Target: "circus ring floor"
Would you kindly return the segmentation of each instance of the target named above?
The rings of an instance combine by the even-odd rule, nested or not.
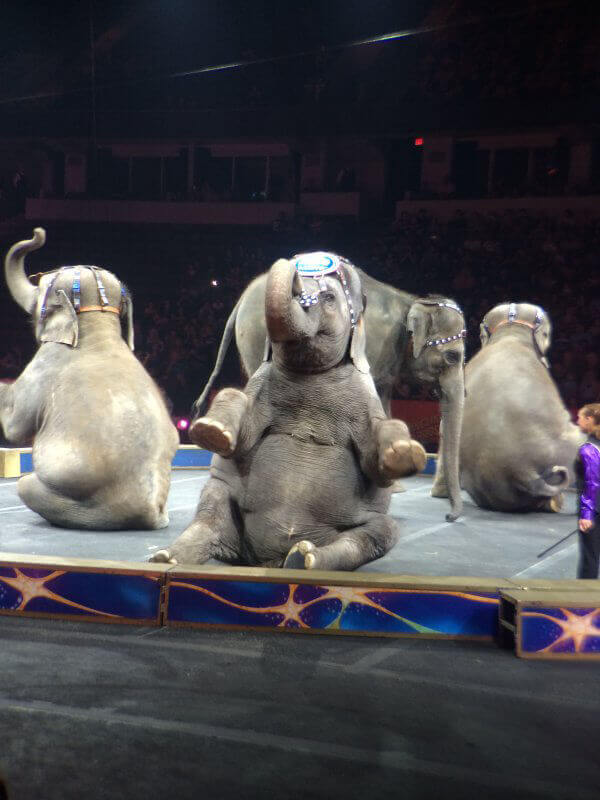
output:
[[[519,606],[515,616],[540,613],[539,596],[583,597],[589,604],[590,582],[573,581],[577,548],[572,538],[543,561],[535,555],[574,528],[574,496],[560,515],[497,515],[476,509],[465,497],[465,516],[454,525],[444,522],[445,502],[430,497],[431,474],[404,480],[406,492],[393,498],[391,512],[401,520],[404,533],[394,552],[355,573],[305,573],[225,567],[216,563],[196,570],[148,564],[147,555],[175,538],[190,521],[207,472],[186,468],[173,470],[168,530],[153,532],[92,533],[54,529],[19,503],[15,478],[0,480],[0,725],[0,773],[7,781],[10,800],[176,797],[239,798],[458,797],[597,798],[597,745],[600,715],[597,663],[545,662],[517,659],[510,650],[497,647],[501,605],[523,592],[539,600],[535,611]],[[550,608],[542,622],[552,635],[565,636],[567,617]],[[342,636],[271,636],[272,630],[355,634]]]

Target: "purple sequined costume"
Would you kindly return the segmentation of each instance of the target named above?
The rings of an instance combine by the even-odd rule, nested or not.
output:
[[[581,447],[579,452],[582,464],[583,477],[580,499],[580,519],[593,520],[595,515],[599,513],[598,502],[598,498],[600,490],[600,442],[596,445],[589,441]]]
[[[575,464],[580,501],[579,518],[594,521],[594,526],[586,532],[579,532],[579,549],[580,553],[577,578],[594,579],[598,578],[600,554],[600,441],[594,436],[590,436],[585,444],[581,447]]]

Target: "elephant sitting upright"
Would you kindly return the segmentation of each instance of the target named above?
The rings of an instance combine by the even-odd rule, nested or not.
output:
[[[458,460],[464,393],[464,340],[466,336],[464,315],[454,300],[436,295],[418,297],[376,280],[359,269],[358,273],[367,299],[365,314],[366,336],[366,355],[374,382],[386,412],[390,414],[393,387],[403,382],[419,385],[430,385],[439,391],[441,399],[440,454],[432,492],[433,496],[449,496],[451,509],[446,518],[454,521],[462,512]],[[195,405],[195,413],[202,413],[214,382],[218,376],[234,333],[243,368],[249,378],[262,363],[266,333],[264,308],[267,274],[263,273],[251,282],[240,297],[227,322],[218,353],[215,367]],[[331,254],[322,253],[322,257],[329,258]]]
[[[462,485],[480,507],[503,511],[559,510],[562,500],[561,493],[573,478],[573,464],[583,437],[571,420],[548,369],[546,354],[550,345],[551,324],[547,314],[540,307],[527,303],[505,303],[495,307],[485,316],[481,325],[481,349],[468,363],[465,371],[466,393],[460,455]]]
[[[37,288],[24,273],[25,254],[40,248],[45,242],[45,230],[36,227],[33,239],[19,242],[9,250],[4,264],[7,283],[14,300],[32,316],[39,350],[13,385],[0,385],[0,422],[7,440],[19,444],[33,439],[34,472],[21,477],[16,487],[23,503],[52,523],[61,527],[103,530],[131,528],[156,529],[168,525],[166,505],[169,488],[171,462],[178,445],[178,435],[156,385],[133,354],[132,302],[126,289],[112,273],[100,268],[83,266],[65,267],[41,274]],[[121,336],[121,318],[128,324],[127,345]]]
[[[267,276],[265,307],[268,338],[266,360],[250,379],[244,391],[230,388],[218,392],[206,416],[194,419],[189,433],[194,442],[218,454],[212,459],[211,476],[202,493],[194,521],[167,551],[159,551],[152,560],[200,564],[211,558],[254,565],[350,570],[387,553],[399,535],[396,521],[387,515],[393,479],[424,468],[425,451],[410,435],[404,422],[387,418],[371,378],[364,352],[363,297],[358,271],[342,258],[320,259],[321,254],[276,261]]]

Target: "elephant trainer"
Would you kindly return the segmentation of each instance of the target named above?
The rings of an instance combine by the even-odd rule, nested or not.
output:
[[[44,245],[45,230],[36,227],[33,239],[14,244],[5,258],[5,280],[14,299],[32,317],[39,349],[14,384],[0,385],[0,421],[6,438],[17,444],[33,440],[34,472],[21,477],[16,488],[26,506],[60,527],[102,530],[131,528],[154,529],[168,526],[167,497],[169,491],[171,462],[178,445],[178,436],[156,384],[133,354],[133,320],[132,303],[128,291],[110,271],[90,266],[61,267],[37,276],[37,286],[25,275],[24,256]],[[128,344],[122,339],[121,320],[126,323]]]
[[[315,253],[275,262],[267,276],[264,310],[268,337],[264,363],[251,377],[244,391],[230,388],[218,392],[206,416],[194,419],[189,434],[196,444],[214,451],[210,477],[203,490],[194,521],[167,550],[156,553],[152,560],[191,564],[216,558],[230,563],[312,569],[350,570],[384,555],[395,543],[399,532],[397,522],[387,514],[393,479],[423,469],[426,458],[422,445],[411,439],[405,423],[387,417],[373,383],[365,356],[364,301],[359,274],[349,262],[333,254]]]

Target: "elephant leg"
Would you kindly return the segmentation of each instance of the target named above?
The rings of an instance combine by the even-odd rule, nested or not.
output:
[[[370,520],[362,525],[345,531],[332,543],[321,547],[315,546],[312,542],[305,540],[298,543],[291,549],[284,563],[284,568],[297,568],[327,570],[353,570],[360,566],[383,556],[394,546],[399,536],[399,526],[393,518],[384,514],[374,514]]]
[[[562,492],[548,498],[544,498],[539,505],[538,510],[542,511],[546,511],[554,513],[560,512],[563,507],[564,503],[564,495]]]
[[[190,439],[200,447],[207,449],[224,457],[230,456],[235,450],[240,430],[248,403],[248,398],[244,393],[236,389],[229,388],[221,391],[217,394],[206,415],[193,421],[189,431]]]
[[[31,473],[24,476],[18,481],[17,490],[20,498],[29,508],[53,524],[65,528],[76,528],[94,530],[141,529],[156,529],[168,526],[168,515],[165,509],[148,509],[138,510],[133,507],[129,509],[127,502],[120,503],[113,497],[112,504],[93,498],[75,500],[49,487],[39,479],[36,473]]]
[[[388,480],[413,474],[424,469],[426,461],[426,452],[420,443],[410,438],[409,430],[405,423],[396,419],[387,419],[380,423],[377,430],[377,442],[379,458],[379,470],[384,479]]]
[[[149,561],[164,562],[178,564],[201,564],[213,558],[230,563],[240,563],[242,556],[240,521],[235,519],[233,509],[235,505],[228,486],[220,480],[211,477],[202,492],[194,520],[186,529],[167,549],[158,551],[151,557]]]
[[[440,456],[438,456],[434,480],[431,491],[431,497],[445,498],[449,497],[449,494],[446,482],[443,460]]]
[[[449,496],[444,467],[443,450],[443,426],[440,422],[438,455],[434,480],[431,491],[431,497],[448,498]]]

